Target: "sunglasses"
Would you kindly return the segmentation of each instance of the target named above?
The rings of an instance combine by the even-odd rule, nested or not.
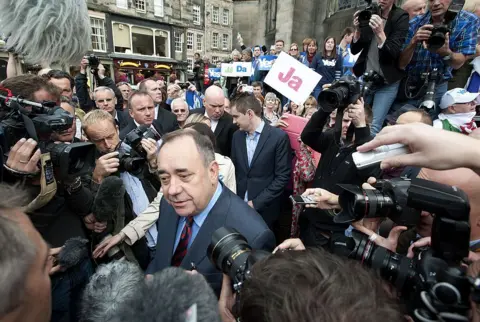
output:
[[[98,103],[102,103],[106,102],[109,103],[113,101],[113,98],[107,98],[109,99],[97,100],[95,101]]]

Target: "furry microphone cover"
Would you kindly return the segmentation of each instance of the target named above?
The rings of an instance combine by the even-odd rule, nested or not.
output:
[[[78,64],[90,47],[91,39],[91,30],[86,0],[0,0],[0,31],[8,38],[6,46],[17,53],[23,55],[27,63],[47,65],[53,62],[71,64]]]

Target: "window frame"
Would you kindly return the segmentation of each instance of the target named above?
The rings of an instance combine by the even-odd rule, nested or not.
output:
[[[92,32],[91,35],[91,45],[92,51],[99,52],[107,52],[107,45],[106,26],[106,19],[95,16],[93,16],[89,15],[90,23],[90,27]],[[103,36],[94,34],[93,31],[92,19],[97,20],[102,22],[103,34]],[[99,37],[103,37],[103,42],[102,44],[105,49],[94,49],[93,42],[93,38],[94,36]]]
[[[193,24],[196,25],[201,25],[201,7],[198,5],[193,5],[192,12]],[[196,18],[196,13],[198,10],[198,21],[194,18]]]

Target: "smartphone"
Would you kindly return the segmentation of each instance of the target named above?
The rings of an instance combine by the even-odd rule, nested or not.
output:
[[[299,195],[295,196],[290,196],[290,198],[293,204],[298,204],[302,205],[311,204],[317,204],[317,202],[312,199],[308,196],[304,196]]]

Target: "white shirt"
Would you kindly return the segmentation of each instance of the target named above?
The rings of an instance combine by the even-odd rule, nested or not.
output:
[[[157,119],[158,113],[159,105],[155,105],[155,112],[154,119]]]
[[[205,115],[209,120],[210,118],[211,128],[212,132],[215,132],[215,130],[218,124],[218,120],[215,120],[209,117],[206,111],[205,110]]]

